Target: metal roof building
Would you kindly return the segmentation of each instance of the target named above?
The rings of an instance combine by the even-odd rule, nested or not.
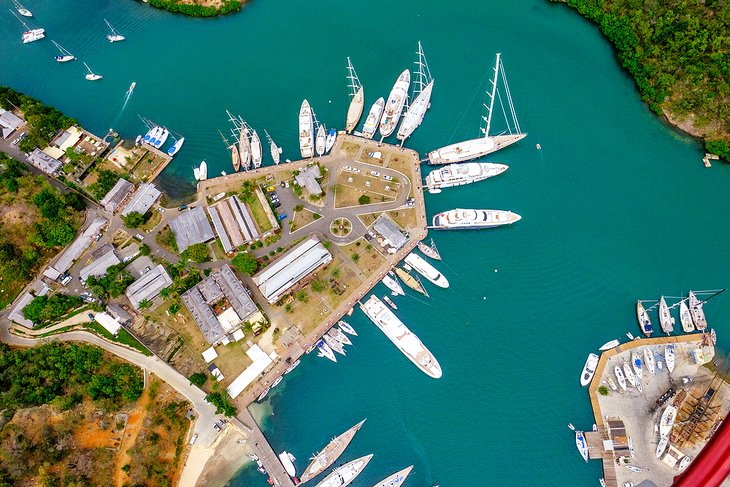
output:
[[[408,240],[408,237],[404,234],[402,230],[398,225],[385,215],[381,215],[376,221],[373,226],[374,231],[378,233],[386,240],[389,245],[398,249],[402,248]]]
[[[62,166],[62,163],[39,149],[35,149],[28,158],[28,161],[33,165],[42,171],[50,175],[56,175]]]
[[[24,121],[11,112],[0,108],[0,133],[4,139],[5,138],[9,137]]]
[[[120,178],[114,186],[104,197],[100,202],[106,211],[112,214],[117,211],[122,202],[131,194],[134,188],[134,185],[128,181],[122,178]]]
[[[315,180],[321,177],[320,169],[317,164],[313,164],[305,169],[301,170],[299,174],[295,176],[295,180],[298,185],[306,188],[309,193],[313,195],[318,195],[322,193],[321,185]]]
[[[79,276],[82,281],[86,281],[89,276],[100,277],[106,274],[108,268],[121,263],[121,261],[116,254],[114,247],[111,243],[107,243],[92,253],[93,262],[80,270]]]
[[[183,212],[169,222],[170,229],[174,233],[179,251],[181,252],[190,246],[199,243],[203,243],[213,239],[215,235],[204,210],[200,205],[190,210]]]
[[[89,246],[91,244],[93,236],[98,233],[101,228],[108,223],[108,220],[102,217],[97,217],[92,222],[87,229],[82,232],[75,241],[70,244],[53,265],[48,267],[44,272],[45,276],[54,280],[61,274],[67,271],[72,265],[75,260],[78,259]]]
[[[315,236],[296,246],[284,254],[276,261],[254,276],[253,280],[269,303],[275,303],[284,294],[301,280],[313,272],[318,268],[331,262],[333,256]]]
[[[208,211],[214,224],[216,231],[221,239],[224,250],[228,253],[245,244],[259,238],[260,234],[252,218],[246,205],[236,196],[233,196],[213,205],[209,206]]]
[[[258,309],[246,290],[229,265],[224,265],[181,296],[183,303],[190,312],[207,341],[213,345],[219,344],[226,335],[239,329],[248,318],[257,313]],[[218,305],[223,302],[223,309]]]
[[[106,311],[121,324],[126,324],[132,322],[133,316],[125,310],[118,304],[113,303],[109,303],[107,306]]]
[[[34,296],[27,292],[20,298],[17,305],[11,312],[8,317],[10,320],[28,328],[34,328],[35,324],[31,321],[25,318],[22,312],[25,307],[34,299]]]
[[[161,196],[161,192],[156,188],[154,184],[148,183],[141,183],[137,190],[132,196],[130,200],[121,212],[122,216],[125,216],[132,212],[137,212],[141,214],[145,214],[157,200]]]
[[[143,275],[131,284],[127,289],[125,293],[132,304],[136,309],[139,309],[139,303],[146,300],[151,300],[158,296],[161,290],[171,285],[173,282],[163,265],[159,264]]]

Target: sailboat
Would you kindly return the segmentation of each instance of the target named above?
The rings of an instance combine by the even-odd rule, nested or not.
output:
[[[663,295],[660,299],[659,312],[659,319],[662,330],[668,335],[673,332],[674,319],[671,315],[669,309]]]
[[[425,255],[433,259],[438,260],[442,260],[441,256],[436,247],[432,238],[430,246],[421,241],[422,242],[418,242],[418,249]]]
[[[179,151],[183,145],[185,141],[185,137],[181,137],[181,138],[176,140],[174,144],[167,150],[167,154],[171,157],[175,156]]]
[[[98,74],[95,74],[88,65],[84,62],[83,65],[87,68],[88,72],[89,73],[85,75],[85,79],[91,81],[93,81],[98,80],[103,78],[103,76]]]
[[[299,114],[299,139],[301,156],[304,158],[309,158],[313,157],[314,153],[313,124],[311,107],[306,99],[302,103]]]
[[[692,318],[697,330],[704,331],[707,327],[707,322],[705,318],[704,312],[702,308],[703,303],[697,298],[694,292],[690,290],[689,293],[689,307]]]
[[[383,97],[379,97],[371,108],[365,122],[362,132],[362,136],[367,139],[372,139],[379,126],[381,117],[385,106],[385,101]]]
[[[107,39],[112,43],[115,42],[124,41],[125,37],[120,34],[114,28],[105,18],[104,20],[110,30],[110,34],[107,35]]]
[[[162,148],[161,147],[166,141],[169,136],[169,130],[163,127],[160,135],[154,143],[153,146],[158,149]]]
[[[410,288],[424,295],[428,296],[427,292],[420,281],[417,277],[415,277],[405,270],[398,267],[396,267],[395,270],[396,275]]]
[[[325,153],[329,153],[334,145],[335,141],[336,141],[337,133],[335,129],[330,129],[328,133],[326,138],[325,149]]]
[[[24,33],[22,35],[22,40],[23,44],[32,42],[43,39],[45,36],[45,29],[41,28],[32,28],[24,21],[19,17],[11,10],[11,12],[23,25],[25,29]]]
[[[238,145],[241,162],[241,164],[244,170],[248,170],[251,163],[251,147],[248,128],[246,123],[240,118],[237,126],[236,127],[238,131]]]
[[[521,132],[501,59],[501,54],[497,52],[493,78],[491,82],[492,88],[489,97],[489,105],[484,105],[488,112],[486,117],[482,117],[486,125],[480,129],[483,135],[478,138],[452,144],[433,151],[428,154],[429,164],[447,164],[471,160],[491,153],[506,147],[524,138],[526,134]],[[499,99],[507,126],[506,133],[495,135],[490,134],[495,98]],[[511,125],[497,87],[501,78],[511,118]]]
[[[262,148],[261,141],[255,129],[251,129],[251,137],[250,141],[251,145],[251,156],[254,169],[260,167],[262,163]]]
[[[26,8],[16,0],[12,0],[15,7],[19,14],[25,17],[33,17],[33,14]]]
[[[401,295],[405,295],[403,290],[396,278],[395,275],[391,275],[391,273],[387,273],[383,278],[381,282],[389,288],[394,296]]]
[[[317,356],[321,357],[326,358],[334,362],[338,362],[336,358],[333,351],[325,341],[319,340],[316,345],[319,351]]]
[[[641,301],[637,301],[637,307],[636,309],[638,322],[643,333],[649,338],[653,332],[653,329],[651,321]]]
[[[326,144],[326,130],[323,124],[319,124],[316,135],[315,149],[318,156],[322,156],[325,152]]]
[[[364,89],[348,56],[347,60],[348,62],[348,76],[351,100],[348,109],[346,120],[346,125],[345,129],[348,134],[356,127],[362,115],[364,107]]]
[[[227,148],[231,151],[231,158],[234,171],[239,171],[240,167],[240,155],[237,147],[235,143],[231,144],[229,142],[220,130],[219,133],[222,139]]]
[[[277,146],[267,131],[264,129],[265,135],[269,143],[271,155],[274,163],[278,165],[280,162],[280,154],[282,153],[282,149]]]
[[[385,138],[392,134],[401,117],[402,111],[408,97],[408,91],[410,84],[410,72],[407,68],[398,77],[388,97],[380,123],[380,130],[381,138]]]
[[[76,57],[57,43],[57,42],[52,40],[52,42],[60,52],[60,54],[55,56],[55,61],[62,63],[72,61],[77,59]]]
[[[397,133],[396,138],[401,141],[401,146],[422,122],[426,111],[430,106],[430,100],[434,81],[430,73],[420,41],[418,43],[418,61],[415,63],[418,67],[414,77],[414,91],[410,98],[413,101],[408,108]]]
[[[680,309],[679,313],[680,317],[680,321],[684,332],[689,333],[695,330],[693,319],[689,310],[686,304],[685,300],[680,301]]]

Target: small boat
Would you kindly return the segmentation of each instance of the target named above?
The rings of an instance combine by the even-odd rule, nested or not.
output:
[[[618,346],[620,343],[618,339],[616,339],[608,342],[607,342],[599,348],[600,351],[604,351],[612,349]]]
[[[625,375],[626,378],[631,386],[636,387],[637,381],[636,382],[636,377],[629,364],[624,361],[623,364],[623,371]]]
[[[612,391],[618,391],[618,389],[615,381],[610,377],[611,376],[607,377],[607,382]]]
[[[665,360],[667,367],[667,369],[671,375],[673,371],[675,366],[675,348],[674,344],[667,344],[665,347]]]
[[[577,430],[575,432],[576,445],[579,452],[583,458],[585,462],[588,462],[588,457],[589,453],[588,451],[588,447],[583,431]]]
[[[167,153],[169,156],[174,157],[179,151],[183,145],[185,141],[185,137],[181,137],[181,138],[176,140],[174,144],[169,148],[168,147]]]
[[[241,163],[239,151],[237,146],[234,144],[229,147],[231,151],[232,164],[235,172],[239,171],[240,169]]]
[[[691,457],[687,456],[684,456],[679,463],[678,469],[681,471],[685,470],[691,461]]]
[[[637,301],[637,308],[636,306],[637,314],[637,318],[641,329],[644,334],[648,337],[653,333],[653,329],[651,321],[641,301]]]
[[[270,387],[270,389],[275,387],[283,380],[283,376],[278,376],[273,382]]]
[[[717,338],[716,333],[714,329],[711,329],[710,334],[710,341],[714,347],[715,344],[716,345]]]
[[[319,340],[316,345],[319,351],[318,356],[326,358],[334,362],[338,362],[337,361],[336,357],[333,351],[325,341]]]
[[[591,381],[595,373],[596,367],[598,363],[599,359],[598,354],[590,353],[582,370],[580,382],[583,387],[587,386]]]
[[[622,390],[626,391],[627,390],[626,381],[625,377],[620,367],[615,365],[614,372],[617,379],[618,383]]]
[[[198,180],[202,181],[206,180],[208,176],[208,172],[206,160],[202,160],[200,165],[199,168],[199,173],[200,179]]]
[[[629,332],[627,332],[626,335],[630,340],[634,340],[636,338]]]
[[[26,8],[16,0],[12,0],[15,7],[19,14],[25,17],[33,17],[33,14]]]
[[[141,145],[142,139],[142,135],[138,135],[135,140],[135,146],[137,146]]]
[[[344,345],[352,345],[351,341],[340,329],[336,327],[332,327],[327,333],[339,342]]]
[[[567,425],[570,430],[575,431],[576,429],[572,423],[568,423]]]
[[[342,344],[342,343],[333,337],[325,333],[322,337],[327,345],[334,351],[344,356],[346,353]]]
[[[417,278],[413,276],[407,271],[403,269],[396,267],[395,270],[396,275],[400,278],[400,280],[410,288],[418,292],[427,296],[428,295],[425,289],[422,284]]]
[[[437,286],[444,288],[449,288],[449,283],[445,276],[436,269],[417,254],[413,253],[409,253],[405,258],[405,262],[424,277]]]
[[[592,430],[593,432],[597,432],[598,430],[597,424],[594,423],[592,426]]]
[[[408,97],[408,92],[410,84],[410,72],[407,68],[398,77],[390,93],[383,112],[380,123],[380,133],[382,138],[387,137],[393,133],[400,119],[404,105]]]
[[[349,135],[357,125],[362,115],[364,107],[364,89],[348,56],[348,76],[351,99],[346,118],[346,125],[345,130]]]
[[[646,346],[643,351],[644,358],[644,362],[647,368],[651,374],[655,374],[656,370],[655,369],[655,360],[654,353]]]
[[[669,438],[667,437],[662,437],[659,442],[656,448],[656,459],[660,459],[667,447],[669,442]]]
[[[372,454],[359,458],[336,468],[314,487],[344,487],[350,484],[363,470],[367,465],[373,456]]]
[[[314,141],[312,111],[308,102],[305,98],[302,103],[299,114],[299,136],[300,150],[302,158],[309,158],[314,156]]]
[[[259,402],[261,401],[266,397],[270,390],[270,387],[268,387],[258,396],[257,401]]]
[[[110,34],[107,35],[107,39],[112,43],[115,42],[124,41],[125,37],[115,30],[113,26],[105,19],[104,20],[110,30]]]
[[[690,311],[684,299],[680,303],[680,309],[679,313],[681,325],[685,333],[691,333],[695,328]]]
[[[92,81],[98,80],[103,78],[103,76],[98,74],[95,74],[88,65],[84,62],[85,67],[87,68],[88,72],[85,76],[86,81],[87,80]]]
[[[251,156],[253,167],[256,168],[260,167],[262,163],[262,159],[263,155],[261,142],[256,130],[252,129],[251,132],[250,144],[251,148]]]
[[[342,331],[353,336],[358,336],[357,332],[356,331],[351,325],[346,322],[342,320],[338,321],[339,326]]]
[[[136,81],[133,81],[130,85],[128,92],[131,93],[133,92],[136,86]]]
[[[162,132],[159,137],[154,143],[153,146],[159,150],[166,141],[169,136],[169,131],[165,128],[163,126]]]
[[[196,181],[200,181],[200,169],[197,167],[193,166],[193,170],[194,178]]]
[[[699,331],[704,331],[707,327],[707,322],[705,318],[704,312],[702,308],[703,303],[697,298],[694,292],[690,290],[689,293],[689,307],[690,311],[694,324]]]
[[[602,487],[606,487],[606,484],[604,478],[599,478],[599,483],[601,486]]]
[[[278,165],[280,162],[280,156],[282,152],[282,149],[278,147],[268,133],[264,128],[264,132],[270,146],[270,151],[272,158],[273,162]]]
[[[391,475],[387,477],[381,481],[375,484],[373,487],[400,487],[405,481],[414,466],[412,465]]]
[[[221,176],[225,176],[227,175],[225,171],[221,171]]]
[[[674,405],[669,405],[662,414],[659,425],[659,433],[662,438],[668,438],[670,434],[676,419],[677,413],[677,409]]]
[[[293,462],[296,458],[291,454],[286,451],[282,451],[278,456],[278,457],[285,469],[287,473],[290,477],[296,477],[296,470]]]
[[[315,147],[316,152],[318,156],[322,156],[325,152],[326,144],[326,133],[324,125],[319,124],[316,134]]]
[[[398,309],[396,304],[387,296],[383,296],[383,300],[393,309],[396,310]]]
[[[367,139],[372,139],[379,126],[382,113],[383,113],[385,102],[384,97],[380,97],[372,106],[366,119],[362,132],[362,136]]]
[[[336,141],[337,133],[335,129],[330,129],[328,134],[326,138],[325,147],[325,153],[329,153],[334,145],[335,141]]]
[[[432,238],[430,246],[426,244],[422,241],[418,242],[418,249],[425,255],[433,259],[438,260],[442,260],[439,252],[435,245],[435,244]]]
[[[635,454],[636,454],[634,446],[632,437],[629,436],[627,441],[630,454],[631,458],[635,458]]]
[[[61,46],[57,42],[52,40],[51,42],[55,45],[58,50],[59,50],[60,54],[55,56],[55,60],[58,62],[63,63],[71,61],[78,59],[67,50]]]
[[[668,335],[673,332],[674,318],[672,317],[666,302],[663,295],[660,298],[659,313],[659,317],[660,325],[663,331]]]
[[[294,369],[301,364],[300,360],[297,360],[291,364],[285,371],[284,374],[287,374],[294,370]]]
[[[635,351],[633,351],[631,357],[632,366],[639,382],[642,380],[643,376],[642,361],[640,355]]]
[[[626,468],[631,471],[636,473],[640,473],[644,471],[640,467],[633,465],[624,465],[625,467]]]
[[[399,283],[396,278],[395,278],[390,275],[386,274],[381,281],[385,285],[391,290],[394,296],[401,295],[405,295],[402,287]]]

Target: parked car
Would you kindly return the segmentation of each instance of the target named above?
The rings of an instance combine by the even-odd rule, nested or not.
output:
[[[354,167],[352,168],[352,172],[356,173],[360,173],[362,171],[358,168]]]
[[[377,171],[374,170],[370,171],[371,176],[378,177],[382,175]]]
[[[178,211],[182,211],[188,208],[188,206],[186,205],[182,205],[178,207]]]
[[[283,213],[285,214],[282,214],[278,216],[278,220],[280,221],[286,218],[287,218],[287,214]]]
[[[388,181],[392,181],[394,178],[392,176],[388,175],[383,175],[383,179],[384,179]]]
[[[66,275],[62,276],[61,283],[64,287],[65,286],[72,280],[72,276],[68,274],[64,274]]]
[[[193,435],[190,441],[190,443],[191,445],[195,444],[198,438],[198,434],[197,433]]]
[[[143,241],[144,237],[143,235],[138,233],[133,237],[141,241],[142,239]]]
[[[12,145],[14,146],[18,144],[20,140],[20,138],[17,138],[12,141]]]
[[[343,170],[347,171],[351,171],[353,169],[348,165],[343,165]]]
[[[24,140],[27,136],[27,133],[26,132],[22,132],[19,137],[20,140]]]
[[[92,313],[88,313],[87,315],[90,320],[92,321],[96,321],[95,318],[94,314]]]

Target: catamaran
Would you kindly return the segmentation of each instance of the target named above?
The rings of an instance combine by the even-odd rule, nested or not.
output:
[[[659,319],[662,330],[668,335],[673,332],[674,319],[671,315],[669,309],[663,295],[660,299],[659,310]]]
[[[437,379],[442,376],[442,369],[435,357],[423,344],[419,338],[409,330],[403,322],[375,295],[371,295],[365,303],[360,305],[361,308],[366,315],[391,341],[403,354],[423,372],[429,376]]]
[[[428,296],[427,292],[420,281],[417,277],[415,277],[405,270],[398,267],[396,267],[395,270],[396,275],[410,288],[426,296]]]
[[[373,486],[374,487],[399,487],[403,484],[410,473],[414,465],[412,465],[391,475],[387,477]]]
[[[345,130],[349,135],[358,124],[363,112],[364,106],[364,89],[348,56],[347,60],[348,62],[348,76],[351,100],[348,109],[346,120],[346,125]]]
[[[336,140],[337,135],[337,131],[334,129],[330,129],[328,133],[326,138],[325,149],[325,153],[329,153],[333,147]]]
[[[85,67],[87,68],[88,72],[85,76],[86,81],[87,80],[92,81],[98,80],[103,78],[103,76],[98,74],[94,73],[88,65],[84,62]]]
[[[437,286],[444,288],[449,288],[449,283],[445,276],[442,274],[430,264],[418,255],[410,252],[404,261],[420,274]]]
[[[704,331],[707,327],[707,322],[705,318],[704,312],[702,308],[703,303],[697,298],[694,292],[690,290],[689,293],[689,307],[693,321],[698,331]]]
[[[78,59],[66,49],[65,49],[59,44],[55,41],[52,40],[52,42],[60,52],[60,54],[55,56],[55,61],[62,63],[72,61]]]
[[[11,10],[11,12],[23,25],[25,29],[24,33],[22,35],[22,41],[24,44],[36,41],[45,38],[45,29],[41,28],[32,28],[24,21],[19,17]]]
[[[264,132],[270,146],[270,151],[274,164],[278,165],[280,162],[280,156],[282,152],[282,149],[278,147],[268,133],[264,128]]]
[[[381,281],[385,285],[391,290],[394,296],[401,295],[405,295],[403,289],[395,277],[388,274],[386,274]]]
[[[33,17],[33,14],[26,8],[16,0],[12,0],[15,7],[19,14],[25,17]]]
[[[419,250],[427,256],[433,259],[441,261],[442,259],[439,252],[435,245],[435,243],[432,238],[429,246],[421,240],[417,245]]]
[[[352,483],[352,482],[364,469],[372,458],[374,454],[369,454],[369,455],[361,457],[336,468],[320,482],[318,483],[316,487],[344,487]]]
[[[653,332],[653,329],[651,321],[641,301],[637,301],[636,309],[638,322],[643,333],[649,338]]]
[[[493,76],[491,83],[491,92],[486,93],[489,97],[489,104],[484,106],[487,110],[487,116],[482,118],[485,124],[481,129],[482,137],[452,144],[433,151],[428,154],[429,164],[447,164],[466,161],[478,158],[506,147],[524,138],[526,134],[522,133],[517,118],[501,58],[501,54],[497,53]],[[499,100],[507,127],[505,133],[490,135],[495,98]],[[507,118],[507,114],[497,87],[501,78],[512,122]]]
[[[379,126],[381,117],[383,113],[385,102],[384,98],[380,96],[372,106],[366,119],[362,132],[362,136],[367,139],[372,139]]]
[[[380,123],[380,128],[381,140],[392,134],[401,116],[403,108],[408,96],[408,91],[410,83],[410,71],[407,69],[401,73],[393,87],[388,98]]]
[[[327,444],[323,450],[314,455],[311,462],[302,474],[300,478],[300,485],[305,483],[317,476],[334,463],[344,451],[362,426],[365,421],[365,419],[340,435],[334,438]]]
[[[106,36],[109,41],[109,42],[113,43],[114,42],[124,41],[125,37],[115,30],[113,26],[107,21],[109,20],[104,19],[105,22],[110,30],[110,33]]]
[[[430,172],[426,178],[426,188],[432,193],[440,193],[443,188],[468,184],[484,180],[501,174],[508,169],[507,165],[502,164],[479,162],[470,162],[468,163],[448,165]]]
[[[311,108],[306,98],[302,103],[299,114],[299,139],[301,155],[304,158],[309,158],[313,157],[314,153],[313,127],[312,112]]]
[[[161,134],[154,144],[153,144],[155,148],[160,149],[161,147],[166,141],[169,136],[169,130],[163,127],[162,133]]]
[[[182,147],[185,141],[185,137],[181,137],[181,138],[176,140],[173,145],[169,148],[168,147],[167,153],[169,156],[174,157],[179,151]]]
[[[318,156],[322,156],[325,152],[326,144],[326,130],[323,124],[319,124],[317,130],[316,134],[316,138],[315,149]]]
[[[679,314],[680,318],[680,322],[685,333],[689,333],[695,330],[694,324],[689,308],[687,307],[686,300],[682,300],[680,303],[680,309]]]
[[[418,43],[418,59],[415,63],[418,67],[414,77],[414,90],[410,97],[413,101],[407,109],[397,133],[396,138],[401,141],[401,146],[410,135],[419,127],[423,120],[426,111],[430,106],[430,102],[434,81],[430,73],[422,47],[420,40]]]
[[[462,230],[492,228],[506,225],[510,225],[520,220],[521,216],[511,211],[484,209],[458,209],[458,208],[437,214],[433,217],[431,229],[457,229]]]
[[[591,381],[595,373],[596,369],[599,359],[598,354],[590,353],[582,370],[580,382],[583,387],[587,386]]]
[[[251,137],[250,141],[251,151],[251,157],[254,169],[260,167],[262,163],[262,148],[261,141],[255,129],[251,129]]]

